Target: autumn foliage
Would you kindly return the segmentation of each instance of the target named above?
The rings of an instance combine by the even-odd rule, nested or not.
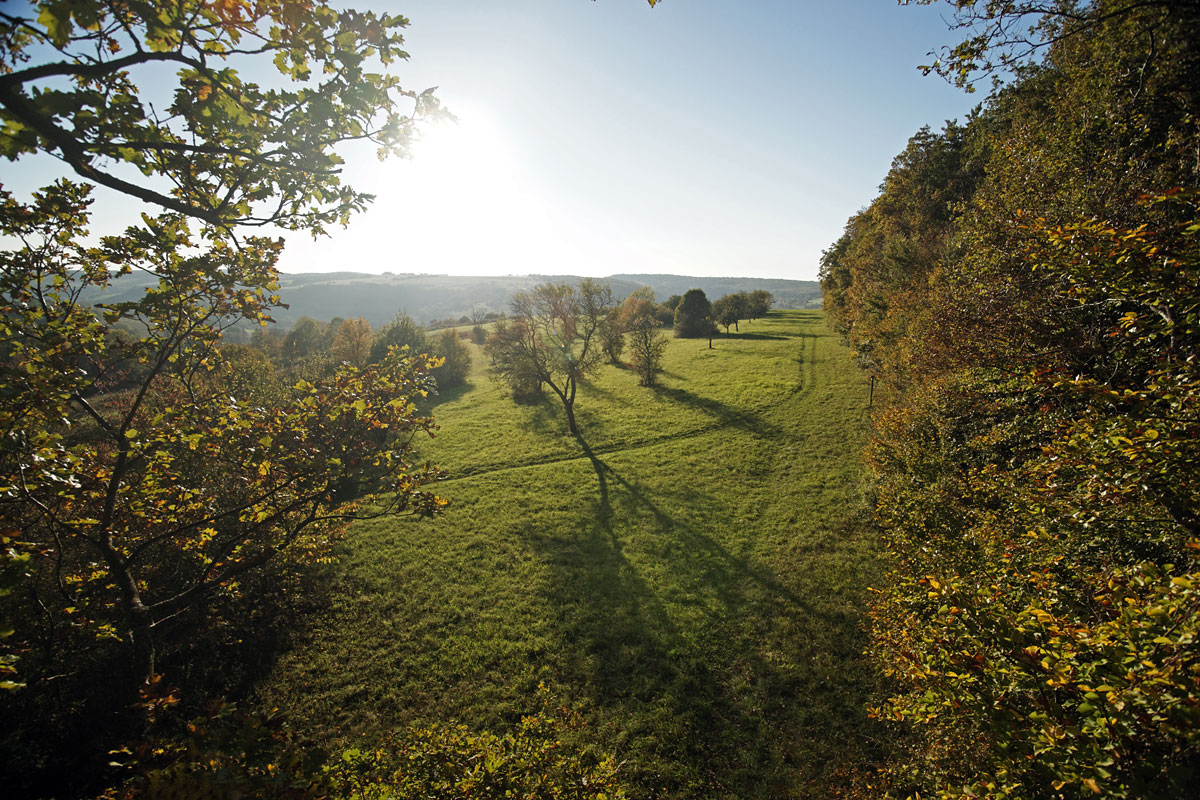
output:
[[[895,561],[873,607],[874,655],[897,689],[874,708],[876,716],[906,734],[893,762],[877,778],[892,796],[991,797],[1187,797],[1200,765],[1200,663],[1194,645],[1200,624],[1200,485],[1196,483],[1200,370],[1200,207],[1194,123],[1200,93],[1195,68],[1200,18],[1179,4],[1076,3],[1079,18],[1056,17],[1045,60],[1025,66],[964,125],[919,133],[895,162],[877,201],[850,220],[844,237],[825,254],[822,274],[829,315],[888,391],[868,455],[877,477],[877,511]]]
[[[320,233],[364,207],[370,198],[342,182],[340,144],[372,141],[381,156],[405,151],[415,121],[440,111],[433,93],[407,90],[386,69],[403,58],[402,16],[334,9],[324,2],[46,2],[0,7],[0,154],[10,160],[48,153],[88,186],[52,178],[28,200],[0,192],[0,517],[0,665],[5,787],[29,795],[78,796],[103,784],[110,750],[155,725],[160,707],[203,701],[206,690],[226,691],[258,654],[243,639],[268,635],[279,618],[301,601],[299,567],[324,561],[350,519],[368,515],[435,515],[445,503],[428,489],[441,474],[411,457],[410,440],[435,428],[414,404],[429,392],[435,360],[396,351],[364,364],[364,333],[338,342],[345,364],[308,375],[286,374],[253,350],[227,345],[225,334],[270,323],[281,242],[245,235],[245,228],[270,225]],[[94,184],[135,197],[157,208],[120,233],[91,239],[88,226]],[[114,299],[113,280],[132,271],[146,273],[148,288],[138,297]],[[246,78],[255,62],[266,68],[264,84]]]

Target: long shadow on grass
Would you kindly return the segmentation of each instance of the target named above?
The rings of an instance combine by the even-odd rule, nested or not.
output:
[[[581,436],[576,436],[596,474],[599,487],[598,519],[606,530],[613,548],[620,549],[620,544],[612,528],[613,509],[609,497],[609,476],[628,496],[634,505],[640,505],[650,512],[658,526],[664,531],[673,531],[681,534],[689,552],[700,553],[725,566],[721,571],[721,578],[738,577],[750,579],[775,596],[784,599],[794,606],[791,611],[803,610],[805,601],[768,574],[756,568],[744,559],[734,555],[713,540],[690,527],[679,523],[663,511],[650,497],[644,488],[628,481],[594,453]],[[722,580],[721,597],[731,605],[737,600],[727,591],[729,580]]]
[[[661,397],[689,406],[710,416],[728,426],[741,429],[763,438],[776,438],[782,435],[781,428],[763,420],[754,413],[738,410],[715,399],[699,395],[679,387],[671,387],[659,384],[652,390]]]
[[[439,388],[436,392],[424,401],[430,408],[434,408],[440,405],[460,398],[475,388],[475,384],[469,381],[458,385],[443,389]]]
[[[792,337],[788,335],[760,333],[752,332],[736,332],[720,334],[715,340],[717,342],[724,340],[748,340],[752,341],[773,340],[783,340]]]
[[[598,493],[587,529],[533,540],[558,575],[551,595],[561,627],[563,676],[596,707],[601,736],[619,744],[632,778],[650,793],[678,796],[778,797],[803,795],[802,787],[827,774],[850,738],[842,732],[849,719],[857,736],[862,698],[847,697],[838,672],[862,649],[853,615],[839,608],[818,607],[768,571],[733,553],[707,532],[669,514],[648,488],[605,463],[580,436],[578,440],[596,475]],[[837,642],[788,641],[778,628],[795,628],[798,620]],[[686,502],[720,503],[695,489],[685,489]],[[784,658],[774,650],[797,648]],[[829,667],[813,667],[819,656]],[[715,508],[716,518],[729,516]]]
[[[517,403],[522,412],[522,419],[519,425],[527,429],[540,434],[550,434],[555,432],[563,426],[564,420],[560,419],[563,414],[562,404],[544,395],[535,400]]]

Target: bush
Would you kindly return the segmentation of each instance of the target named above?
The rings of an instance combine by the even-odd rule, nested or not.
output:
[[[439,389],[446,389],[462,385],[466,380],[471,368],[471,354],[455,331],[449,329],[442,332],[435,342],[434,354],[444,362],[432,371]]]

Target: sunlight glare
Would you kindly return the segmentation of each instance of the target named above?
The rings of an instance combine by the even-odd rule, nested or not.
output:
[[[408,161],[382,166],[392,177],[386,186],[380,188],[375,213],[404,235],[406,256],[415,263],[406,271],[439,272],[472,272],[479,274],[530,270],[531,242],[547,243],[551,227],[546,207],[522,171],[516,149],[496,122],[480,109],[455,110],[459,120],[425,128]]]
[[[555,200],[527,165],[518,142],[486,109],[458,104],[453,110],[459,121],[426,126],[408,158],[379,162],[362,158],[359,174],[347,176],[355,186],[377,196],[366,212],[355,217],[347,230],[331,230],[331,237],[314,242],[306,237],[290,237],[282,268],[286,272],[333,271],[417,273],[465,275],[565,274],[602,276],[641,265],[642,257],[634,253],[617,231]]]

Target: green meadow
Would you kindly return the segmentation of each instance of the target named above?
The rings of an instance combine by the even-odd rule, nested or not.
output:
[[[438,491],[453,504],[434,522],[362,522],[353,527],[334,572],[332,598],[304,627],[261,691],[261,702],[282,709],[287,723],[308,740],[333,745],[414,723],[454,720],[479,730],[505,731],[546,697],[580,711],[587,726],[573,734],[598,753],[615,753],[634,797],[823,797],[852,766],[871,760],[877,746],[865,709],[875,681],[862,655],[864,599],[880,568],[864,504],[864,474],[860,454],[867,427],[866,381],[816,311],[778,311],[713,341],[671,340],[658,389],[642,388],[627,367],[607,365],[582,387],[576,408],[582,438],[567,435],[563,410],[552,395],[538,405],[516,405],[487,375],[487,358],[477,347],[469,385],[437,398],[433,411],[441,429],[420,451],[450,474]]]

